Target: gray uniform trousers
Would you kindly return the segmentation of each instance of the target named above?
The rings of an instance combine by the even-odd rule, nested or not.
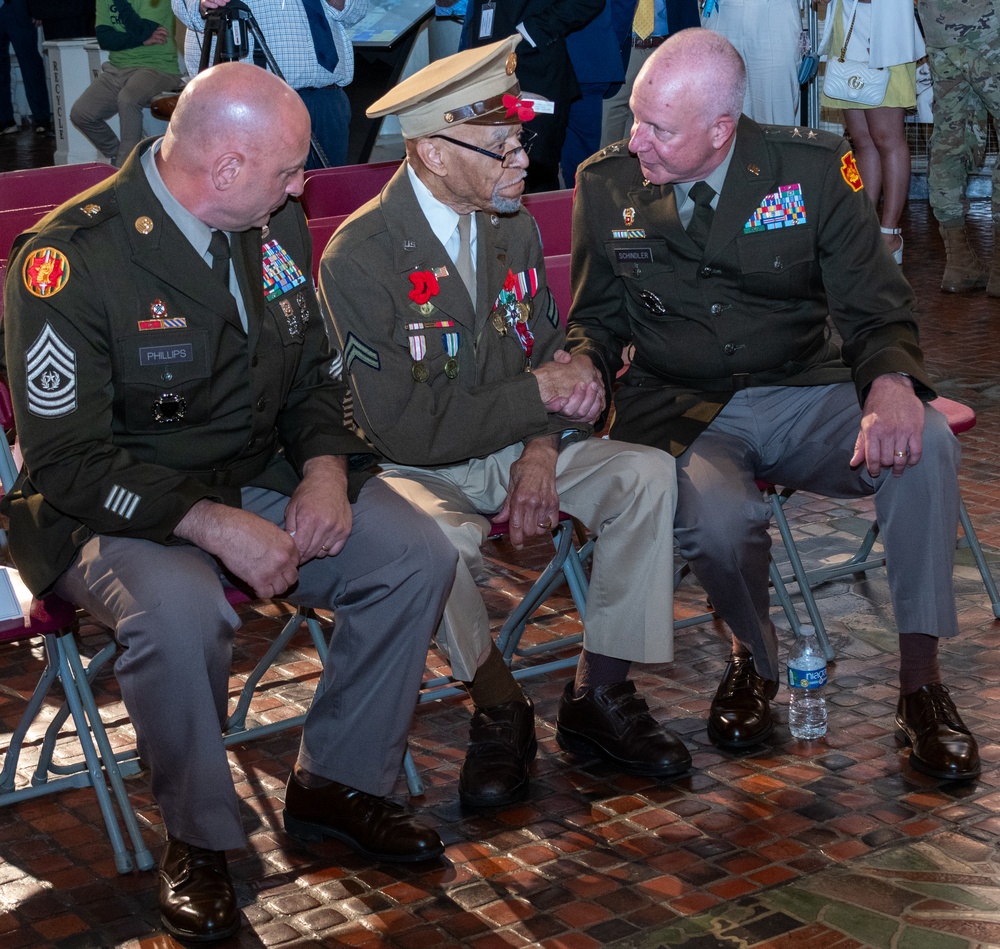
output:
[[[561,510],[581,520],[596,536],[586,613],[584,648],[597,653],[648,664],[673,660],[673,547],[672,524],[677,497],[674,460],[661,450],[592,438],[567,446],[558,455],[555,475]],[[486,457],[443,468],[428,469],[405,466],[385,466],[380,478],[434,518],[460,553],[456,578],[438,634],[438,644],[447,652],[454,677],[470,682],[491,644],[489,619],[476,582],[484,570],[480,547],[489,535],[490,515],[499,511],[505,501],[512,463],[522,454],[520,443]]]
[[[957,532],[959,498],[957,476],[961,451],[943,415],[929,406],[925,410],[922,459],[898,478],[884,471],[873,480],[864,466],[853,471],[849,466],[861,419],[855,388],[851,385],[749,388],[739,392],[678,460],[678,502],[675,532],[680,554],[687,559],[713,605],[741,643],[751,648],[758,671],[767,678],[778,679],[777,640],[769,616],[768,572],[770,507],[755,484],[755,478],[832,497],[858,497],[872,494],[886,554],[888,582],[898,632],[950,637],[958,632],[952,577]]]
[[[97,535],[89,540],[54,589],[113,629],[123,649],[115,668],[125,704],[137,734],[139,753],[151,769],[152,789],[170,836],[214,851],[240,847],[245,843],[238,801],[220,728],[226,717],[233,634],[240,621],[225,599],[218,561],[192,545],[165,546],[145,540]],[[390,793],[397,779],[431,637],[453,577],[455,552],[435,525],[374,478],[365,484],[353,506],[352,534],[340,554],[302,565],[296,589],[283,598],[294,604],[336,609],[335,629],[318,691],[303,728],[298,761],[311,772],[379,796]],[[243,506],[280,525],[288,498],[276,492],[244,488]]]

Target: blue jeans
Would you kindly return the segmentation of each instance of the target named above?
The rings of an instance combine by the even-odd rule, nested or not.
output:
[[[16,57],[19,63],[33,122],[37,126],[50,123],[52,116],[44,64],[38,49],[38,32],[27,12],[26,0],[6,0],[0,10],[0,128],[13,124],[14,119],[11,89],[11,69],[9,46],[13,46]]]
[[[343,87],[333,85],[328,87],[316,88],[304,88],[295,90],[306,105],[311,118],[313,136],[325,153],[329,166],[339,166],[347,164],[351,110],[349,101]],[[306,166],[307,170],[322,166],[311,149]]]

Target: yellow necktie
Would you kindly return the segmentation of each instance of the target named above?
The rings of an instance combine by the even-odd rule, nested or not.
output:
[[[632,26],[633,31],[639,39],[646,39],[653,33],[654,25],[654,7],[653,0],[639,0],[635,13]]]

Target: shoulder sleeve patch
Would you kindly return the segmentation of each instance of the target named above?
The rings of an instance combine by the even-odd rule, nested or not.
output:
[[[861,191],[863,183],[854,158],[852,151],[848,151],[841,159],[841,174],[847,184],[855,192]]]
[[[75,351],[59,337],[50,324],[46,322],[40,334],[25,354],[28,408],[31,414],[44,418],[59,418],[70,414],[77,409],[77,361]]]
[[[55,295],[68,283],[70,272],[69,262],[63,254],[54,248],[44,247],[33,251],[26,256],[22,271],[23,281],[27,290],[35,296],[43,298]]]

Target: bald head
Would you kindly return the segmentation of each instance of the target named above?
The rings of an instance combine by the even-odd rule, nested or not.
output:
[[[636,84],[643,83],[663,88],[669,86],[675,94],[695,102],[714,117],[725,114],[737,121],[742,111],[746,87],[746,71],[744,62],[737,51],[726,38],[711,30],[700,28],[694,28],[681,31],[669,37],[645,63],[636,80]]]
[[[742,110],[746,86],[745,66],[737,51],[724,37],[708,29],[695,28],[681,31],[669,37],[644,64],[635,80],[630,105],[635,118],[629,148],[637,154],[647,180],[658,184],[701,180],[722,163],[728,153]]]
[[[243,230],[255,223],[243,219],[244,208],[233,202],[232,189],[268,174],[275,159],[282,170],[301,168],[309,151],[310,118],[302,100],[282,79],[254,65],[236,62],[219,64],[197,75],[186,86],[179,99],[156,161],[166,186],[185,207],[210,226],[233,230]],[[256,186],[267,191],[267,181],[256,180]]]

